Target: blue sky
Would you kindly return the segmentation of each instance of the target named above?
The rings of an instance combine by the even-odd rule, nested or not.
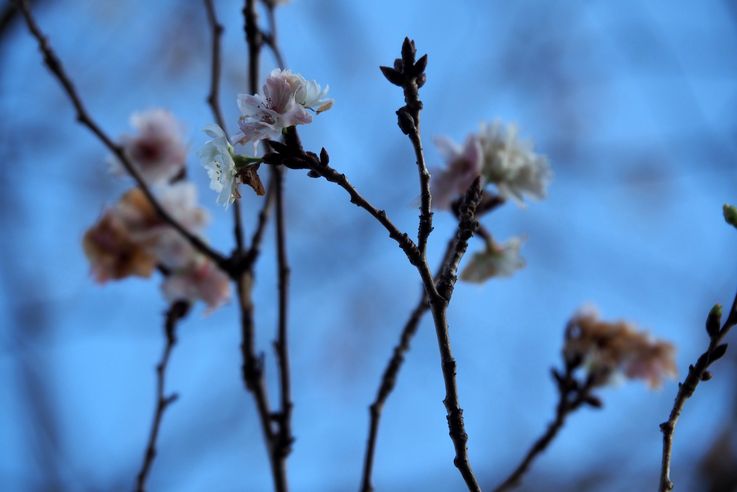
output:
[[[707,344],[702,322],[712,303],[729,303],[736,287],[735,234],[721,219],[722,203],[737,202],[735,157],[736,47],[735,12],[725,3],[618,2],[374,1],[295,0],[278,11],[279,35],[289,68],[329,85],[336,106],[300,132],[307,148],[330,150],[331,161],[373,202],[386,209],[402,229],[415,231],[417,186],[411,147],[396,127],[394,112],[402,103],[400,91],[385,81],[376,67],[392,63],[406,34],[415,39],[419,52],[429,54],[422,126],[429,162],[442,163],[431,138],[443,134],[460,141],[483,121],[511,121],[549,158],[555,175],[546,200],[521,209],[510,203],[483,221],[498,238],[524,235],[527,267],[510,279],[457,287],[449,316],[472,461],[486,489],[506,475],[551,418],[556,394],[547,372],[558,363],[564,323],[580,304],[595,303],[606,318],[627,319],[676,344],[681,374]],[[0,412],[0,477],[4,490],[128,490],[139,465],[153,408],[154,368],[162,344],[161,313],[165,307],[156,281],[131,280],[101,287],[93,283],[79,242],[85,229],[131,184],[108,175],[105,149],[75,122],[71,106],[42,65],[34,43],[18,23],[0,44],[0,141],[3,238],[0,380],[5,388]],[[418,277],[382,229],[332,185],[291,171],[287,179],[289,253],[293,267],[291,320],[296,442],[288,465],[293,491],[357,489],[371,399],[402,324],[419,296]],[[209,80],[209,35],[201,2],[79,1],[41,3],[37,15],[94,116],[114,136],[128,131],[128,116],[135,110],[165,106],[184,122],[191,145],[189,172],[213,218],[207,237],[222,251],[232,248],[230,216],[217,207],[195,155],[211,117],[205,101]],[[270,476],[252,399],[241,389],[236,308],[233,303],[207,317],[198,308],[182,326],[167,385],[182,396],[166,416],[151,481],[152,490],[201,491],[270,490]],[[667,414],[677,387],[672,381],[654,393],[638,382],[600,391],[606,408],[578,412],[529,475],[530,491],[544,482],[571,488],[576,477],[603,473],[592,490],[629,490],[655,487],[660,456],[659,424]],[[462,490],[447,432],[437,348],[431,322],[424,320],[384,414],[375,470],[376,490]],[[675,478],[686,491],[697,475],[696,464],[733,413],[735,366],[729,358],[715,367],[715,378],[690,401],[676,435]],[[236,126],[235,96],[246,89],[246,57],[239,2],[215,2],[225,27],[222,102],[228,124]],[[259,268],[255,293],[259,347],[267,353],[270,390],[277,390],[271,345],[276,326],[276,285],[271,228]],[[430,248],[431,258],[438,257],[454,227],[451,217],[438,213]],[[45,396],[55,431],[51,439],[39,431],[41,407],[27,408],[34,390]],[[246,191],[247,229],[252,227],[259,201]],[[274,65],[266,55],[263,73]]]

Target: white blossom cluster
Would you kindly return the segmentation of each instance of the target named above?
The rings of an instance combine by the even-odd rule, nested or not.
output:
[[[332,108],[333,100],[326,97],[329,87],[322,88],[316,81],[308,81],[304,77],[289,70],[274,69],[268,76],[261,92],[256,94],[239,94],[236,99],[241,115],[238,122],[239,132],[233,139],[238,144],[253,144],[255,151],[262,140],[279,138],[283,130],[293,126],[311,123],[314,115]],[[211,188],[218,193],[217,202],[226,207],[239,197],[237,185],[241,157],[246,159],[245,167],[257,163],[259,159],[247,158],[236,154],[224,131],[216,125],[211,125],[204,130],[210,138],[199,153],[202,164],[208,172]]]
[[[519,139],[515,125],[505,125],[495,122],[491,124],[482,124],[479,132],[470,134],[461,147],[446,137],[437,138],[435,142],[446,163],[445,168],[433,170],[431,184],[433,206],[437,209],[449,209],[453,203],[464,195],[476,178],[481,177],[482,186],[489,184],[494,185],[499,196],[512,199],[522,207],[526,196],[537,199],[544,199],[552,174],[547,159],[533,151],[531,143]],[[492,277],[510,276],[526,264],[520,255],[522,239],[514,237],[504,244],[498,244],[488,237],[484,251],[475,253],[459,277],[468,282],[480,283]]]

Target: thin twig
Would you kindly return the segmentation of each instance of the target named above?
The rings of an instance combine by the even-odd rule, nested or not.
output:
[[[416,333],[419,323],[424,315],[429,309],[427,295],[423,286],[421,298],[405,324],[398,343],[394,348],[381,379],[374,402],[369,406],[370,416],[369,434],[364,459],[361,490],[365,492],[373,491],[371,480],[376,443],[381,414],[384,406],[394,387],[406,353],[410,348],[410,344]],[[491,195],[487,192],[482,192],[482,197],[476,211],[477,216],[483,213],[488,213],[504,203],[504,199],[495,195]],[[446,265],[457,246],[457,240],[455,236],[448,241],[441,261],[437,269],[435,277],[436,282],[441,273],[446,269]],[[463,196],[453,204],[452,211],[456,218],[460,221],[461,208]],[[477,225],[476,234],[481,236],[483,232],[489,234],[481,225]]]
[[[564,425],[568,416],[585,404],[598,404],[598,400],[591,395],[595,379],[589,376],[582,385],[575,379],[574,372],[580,365],[567,363],[564,375],[554,372],[554,376],[558,384],[559,400],[556,406],[556,413],[554,419],[548,426],[545,432],[535,441],[514,471],[499,485],[495,488],[493,492],[502,492],[511,489],[520,484],[522,478],[529,469],[534,459],[547,449]]]
[[[380,67],[383,73],[391,83],[402,87],[404,95],[405,105],[397,110],[398,124],[400,128],[409,138],[414,150],[419,177],[421,194],[418,233],[418,247],[420,252],[424,257],[428,238],[433,229],[432,222],[432,212],[430,182],[431,177],[426,164],[421,140],[420,125],[420,115],[423,105],[419,97],[419,89],[426,81],[425,69],[427,62],[427,55],[422,56],[419,60],[416,60],[415,42],[405,37],[401,52],[403,56],[395,61],[394,68],[386,67]]]
[[[291,403],[288,396],[289,386],[288,376],[280,375],[282,394],[282,412],[278,415],[271,412],[263,372],[263,354],[257,355],[255,349],[255,338],[253,316],[253,306],[251,298],[253,275],[253,262],[257,256],[268,213],[269,203],[273,194],[278,206],[281,206],[280,176],[276,172],[271,175],[269,196],[265,199],[255,234],[244,264],[245,269],[238,280],[238,289],[242,323],[242,339],[243,377],[246,388],[254,395],[267,449],[275,490],[279,492],[287,492],[286,458],[291,446],[291,428],[288,421],[291,416]],[[248,48],[249,90],[252,94],[258,91],[260,53],[263,42],[263,36],[259,28],[255,0],[245,0],[243,9],[244,29]],[[286,261],[286,252],[284,244],[283,209],[281,214],[277,213],[277,239],[279,250],[279,291],[280,319],[279,334],[277,339],[280,371],[288,369],[286,346],[286,323],[286,300],[286,287],[288,279],[288,267]],[[277,427],[273,428],[275,414]]]
[[[223,130],[227,136],[228,131],[222,114],[219,99],[219,89],[221,74],[221,40],[224,30],[223,26],[218,21],[214,5],[212,0],[204,0],[208,20],[212,33],[211,68],[211,81],[207,101],[216,122]],[[236,198],[233,204],[234,234],[236,245],[236,251],[239,255],[244,249],[244,237],[242,221],[240,198]]]
[[[277,357],[280,386],[281,411],[278,416],[279,430],[276,448],[280,459],[285,459],[291,451],[291,446],[294,439],[292,435],[291,424],[292,409],[291,392],[290,364],[289,360],[287,320],[288,316],[288,301],[290,270],[287,254],[286,243],[286,232],[283,193],[284,172],[281,166],[272,166],[272,179],[274,183],[277,260],[278,268],[278,334],[274,344]]]
[[[165,396],[165,378],[171,353],[176,343],[176,324],[186,316],[189,311],[190,306],[188,302],[180,301],[171,305],[167,311],[165,317],[164,331],[166,342],[160,361],[156,367],[157,381],[156,391],[157,401],[151,428],[146,447],[142,466],[137,476],[136,487],[136,492],[144,492],[146,488],[146,481],[156,456],[156,444],[161,424],[165,411],[179,396],[175,393]]]
[[[659,489],[662,492],[666,492],[673,489],[674,485],[670,477],[673,437],[677,423],[687,400],[692,396],[700,382],[711,378],[708,368],[714,362],[723,356],[726,350],[726,344],[721,343],[732,327],[737,324],[737,295],[736,295],[724,324],[719,328],[721,309],[716,307],[710,313],[707,319],[707,330],[710,336],[710,342],[705,352],[700,356],[695,364],[689,366],[688,374],[684,381],[680,383],[676,398],[668,419],[660,425],[663,436],[662,456]]]
[[[394,388],[406,354],[409,350],[411,342],[416,333],[422,318],[429,309],[429,304],[426,292],[423,285],[420,300],[411,313],[402,330],[399,342],[394,348],[391,356],[383,373],[375,399],[369,407],[370,418],[369,433],[364,458],[364,463],[361,488],[362,492],[371,492],[373,488],[371,481],[376,444],[381,415],[384,405]],[[452,238],[448,243],[440,265],[437,270],[438,274],[442,271],[454,248],[456,238]]]
[[[257,354],[255,347],[254,313],[251,295],[252,289],[252,277],[250,272],[245,272],[240,276],[237,286],[241,319],[242,338],[241,349],[243,362],[242,367],[242,373],[244,384],[247,390],[253,394],[267,449],[275,490],[279,492],[287,491],[286,475],[282,460],[275,459],[275,432],[272,425],[271,414],[263,372],[263,354]]]
[[[436,287],[435,281],[425,258],[407,234],[402,232],[389,220],[385,211],[378,209],[368,202],[349,182],[346,176],[329,166],[329,156],[323,148],[320,155],[302,150],[296,130],[292,127],[287,130],[284,144],[273,144],[274,152],[264,156],[264,163],[274,165],[281,164],[293,169],[309,169],[309,176],[323,178],[340,186],[349,194],[351,202],[368,212],[374,218],[389,232],[389,236],[396,241],[407,257],[409,262],[416,267],[425,288],[433,317],[441,359],[441,364],[446,393],[444,401],[446,409],[450,436],[456,452],[454,463],[459,470],[469,490],[475,492],[481,490],[472,470],[468,456],[467,443],[468,438],[463,421],[463,412],[460,406],[456,378],[456,363],[451,350],[446,312],[455,279],[453,268],[445,280],[444,297]],[[467,207],[469,218],[466,222],[468,227],[475,223],[475,210],[481,195],[476,179],[472,192],[467,193]],[[466,245],[460,245],[459,250],[465,251]],[[466,227],[461,235],[466,235]]]
[[[278,67],[282,69],[286,67],[285,61],[280,49],[278,42],[277,31],[275,16],[275,3],[268,1],[264,1],[267,13],[267,17],[269,28],[269,33],[262,33],[264,43],[268,46],[274,57]]]
[[[269,217],[269,215],[273,201],[275,184],[272,176],[270,177],[263,203],[257,219],[257,224],[252,235],[248,250],[246,261],[247,265],[252,265],[260,253],[260,248],[261,244]]]
[[[209,246],[200,238],[187,230],[162,207],[126,154],[122,146],[115,143],[88,114],[72,82],[65,72],[60,61],[52,49],[50,44],[38,26],[30,11],[26,1],[20,0],[14,0],[21,12],[31,33],[37,41],[47,67],[61,85],[76,110],[78,122],[88,128],[117,158],[142,191],[162,220],[172,227],[180,234],[197,250],[211,259],[224,270],[229,271],[230,265],[227,259]]]

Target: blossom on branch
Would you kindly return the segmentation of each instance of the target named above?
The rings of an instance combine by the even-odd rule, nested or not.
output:
[[[448,209],[454,200],[464,195],[474,181],[481,173],[483,162],[481,144],[477,135],[469,135],[462,149],[450,139],[443,137],[435,138],[435,143],[447,163],[447,169],[437,169],[432,172],[431,186],[432,204],[439,209]]]
[[[482,178],[482,184],[491,183],[495,184],[502,198],[514,198],[518,204],[522,205],[525,195],[539,199],[544,198],[552,175],[548,161],[545,157],[534,153],[531,143],[517,139],[517,131],[514,125],[504,126],[496,122],[492,124],[482,124],[480,131],[468,136],[462,149],[447,138],[438,138],[435,142],[446,162],[446,168],[434,171],[432,175],[432,187],[433,205],[439,209],[448,209],[454,200],[462,196],[476,177],[480,174]]]
[[[518,140],[516,126],[512,125],[504,126],[498,122],[491,124],[483,124],[479,136],[482,146],[484,164],[482,173],[487,181],[496,184],[501,196],[514,198],[519,204],[523,203],[524,195],[539,199],[544,198],[552,175],[548,161],[545,157],[534,153],[530,142]]]
[[[580,309],[569,322],[566,331],[566,339],[563,351],[567,361],[579,360],[583,363],[596,386],[608,384],[622,376],[629,379],[643,379],[650,388],[659,388],[666,377],[676,377],[676,369],[673,345],[667,342],[655,340],[646,332],[639,331],[631,324],[623,321],[607,322],[599,320],[597,311],[590,309]]]
[[[328,86],[323,89],[314,81],[308,81],[303,77],[288,70],[275,69],[271,73],[264,84],[262,92],[254,95],[248,94],[238,94],[237,103],[241,113],[239,124],[241,132],[236,138],[237,142],[243,144],[251,142],[255,144],[264,139],[275,139],[279,137],[283,129],[300,124],[309,124],[312,120],[311,110],[317,114],[330,108],[334,104],[332,100],[326,98]]]
[[[210,188],[218,193],[217,203],[226,208],[241,196],[238,191],[236,176],[236,167],[234,159],[234,151],[223,130],[218,125],[209,125],[203,130],[210,138],[200,150],[198,155],[203,166],[207,171],[210,181]]]
[[[137,134],[122,137],[121,142],[124,152],[146,183],[154,185],[167,183],[184,171],[187,151],[180,124],[171,113],[163,109],[153,109],[147,111],[134,113],[130,119],[131,125],[137,130]],[[113,158],[113,170],[117,173],[123,173],[122,164]]]
[[[206,303],[210,312],[228,300],[230,293],[229,278],[210,260],[201,255],[197,255],[184,267],[173,271],[167,276],[162,286],[163,293],[169,302],[173,302],[182,300],[192,302],[200,300]]]
[[[502,245],[491,242],[484,251],[475,253],[460,275],[460,279],[467,282],[476,283],[481,283],[493,277],[507,277],[512,275],[515,271],[524,267],[526,263],[519,253],[523,241],[520,238],[514,237]]]

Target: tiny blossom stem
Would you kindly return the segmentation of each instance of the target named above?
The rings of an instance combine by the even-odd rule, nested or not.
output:
[[[156,393],[156,405],[150,433],[147,442],[142,465],[136,480],[136,492],[144,492],[146,488],[146,481],[156,456],[156,445],[159,432],[165,411],[179,397],[176,393],[166,396],[165,391],[165,378],[171,353],[176,343],[176,324],[187,315],[190,307],[189,303],[181,301],[171,305],[165,316],[164,333],[166,342],[159,362],[156,367],[157,380]]]
[[[113,141],[89,115],[71,80],[67,75],[61,63],[44,34],[40,29],[32,15],[26,1],[22,0],[14,0],[15,4],[19,8],[32,35],[37,41],[47,67],[54,77],[58,80],[67,96],[75,108],[77,121],[88,129],[113,153],[136,183],[161,219],[173,228],[197,250],[211,259],[223,269],[228,271],[229,265],[228,260],[222,255],[210,247],[200,238],[187,230],[163,208],[130,160],[121,146]]]
[[[594,378],[590,378],[581,386],[575,386],[571,384],[574,380],[573,372],[575,368],[571,366],[567,366],[563,377],[568,385],[565,390],[561,390],[559,385],[559,398],[554,419],[548,426],[546,430],[533,444],[514,471],[499,485],[493,491],[500,492],[510,490],[519,485],[522,478],[529,469],[536,457],[543,453],[558,434],[565,424],[567,417],[581,407],[590,397],[594,382]]]
[[[737,294],[731,306],[729,313],[724,323],[717,333],[710,337],[710,342],[706,350],[693,365],[689,366],[688,375],[680,385],[671,411],[668,420],[660,424],[663,437],[662,455],[659,488],[659,492],[666,492],[673,489],[674,485],[670,477],[673,440],[675,429],[686,402],[694,393],[698,385],[703,379],[709,367],[718,357],[714,357],[715,351],[724,338],[737,323]]]
[[[211,109],[214,118],[217,124],[227,135],[228,131],[223,117],[219,101],[219,88],[221,72],[221,40],[224,30],[223,26],[219,22],[217,18],[213,0],[204,0],[209,25],[212,31],[211,78],[209,93],[207,97],[207,101]],[[244,248],[244,236],[240,203],[240,198],[235,198],[233,205],[234,235],[236,243],[236,251],[240,253]]]

